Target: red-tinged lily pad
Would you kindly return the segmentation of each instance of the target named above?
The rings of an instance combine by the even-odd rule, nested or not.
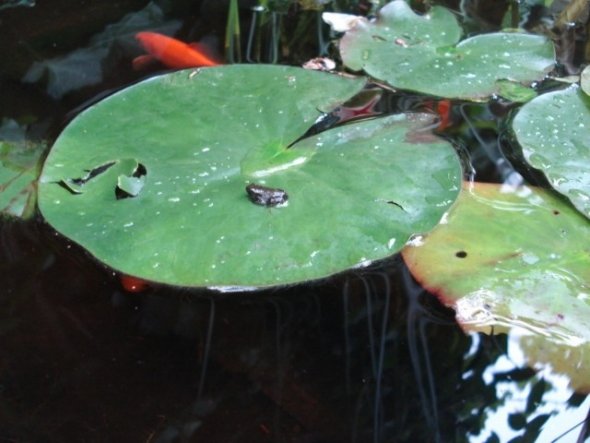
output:
[[[522,107],[514,119],[513,128],[517,141],[521,145],[524,157],[530,165],[542,171],[555,189],[564,195],[585,215],[590,218],[590,97],[575,84],[564,90],[543,94]]]
[[[335,108],[364,88],[365,80],[283,66],[230,65],[221,67],[181,71],[146,80],[108,98],[77,116],[57,139],[45,163],[39,185],[39,208],[48,222],[106,264],[128,276],[174,285],[238,288],[288,284],[324,277],[395,254],[413,233],[425,232],[435,226],[460,191],[461,170],[457,155],[449,143],[432,135],[427,128],[433,124],[432,114],[396,115],[345,125],[299,140],[326,112]]]
[[[582,361],[587,363],[590,353],[590,222],[557,195],[550,191],[532,187],[509,188],[501,185],[476,183],[465,185],[458,199],[443,223],[425,237],[417,237],[401,253],[417,281],[440,298],[443,303],[455,309],[458,322],[466,329],[487,332],[506,332],[516,328],[527,330],[524,349],[529,349],[531,362],[550,362],[554,368],[567,373],[576,387],[587,389],[590,378],[590,364],[581,365],[567,357],[574,349]]]
[[[396,88],[415,91],[442,97],[472,100],[484,100],[494,94],[503,94],[518,101],[531,99],[535,93],[525,93],[523,86],[543,78],[554,66],[554,49],[552,43],[543,36],[521,33],[510,33],[504,32],[479,35],[460,41],[462,31],[454,14],[443,7],[434,6],[424,15],[417,15],[404,0],[396,0],[382,7],[375,22],[364,19],[355,20],[354,25],[343,37],[340,43],[340,52],[345,65],[352,70],[363,70],[370,75]]]

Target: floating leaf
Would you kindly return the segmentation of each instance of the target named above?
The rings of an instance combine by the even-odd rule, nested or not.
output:
[[[527,330],[526,348],[536,352],[535,361],[551,361],[554,367],[567,372],[579,386],[587,386],[590,379],[590,365],[577,366],[577,362],[567,361],[568,350],[579,347],[576,353],[582,361],[588,362],[590,350],[590,222],[564,201],[550,191],[530,187],[508,188],[499,184],[466,184],[447,220],[426,237],[417,239],[403,251],[403,257],[416,279],[426,288],[440,298],[442,302],[456,310],[458,322],[466,329],[488,332],[505,332],[514,328]]]
[[[524,86],[519,83],[508,80],[502,79],[504,80],[498,80],[496,83],[498,87],[498,94],[507,99],[513,102],[521,103],[529,101],[536,97],[537,95],[536,91],[532,87],[528,87]]]
[[[583,70],[580,76],[580,85],[582,89],[585,93],[586,95],[590,95],[590,66],[586,66]]]
[[[547,368],[559,374],[566,374],[572,387],[580,393],[590,393],[590,344],[584,340],[573,340],[569,343],[565,342],[556,343],[543,337],[543,329],[532,332],[524,328],[516,329],[510,335],[511,341],[520,348],[519,354],[522,354],[525,360],[530,366],[540,370]]]
[[[269,286],[320,278],[396,253],[412,233],[426,231],[435,225],[459,192],[461,170],[452,145],[431,135],[424,127],[432,124],[432,116],[425,114],[391,116],[335,128],[294,143],[323,115],[363,88],[365,81],[289,67],[232,65],[216,68],[182,71],[147,80],[112,96],[79,115],[59,137],[48,156],[40,182],[39,205],[42,213],[57,230],[82,245],[101,261],[125,274],[169,284],[217,287]]]
[[[565,90],[544,94],[523,106],[514,119],[513,127],[517,140],[522,148],[524,156],[528,163],[544,173],[553,187],[571,200],[574,205],[586,216],[590,218],[590,97],[583,93],[578,86],[573,85]]]
[[[340,52],[345,65],[354,70],[363,70],[372,76],[397,88],[415,91],[442,97],[476,100],[485,99],[491,95],[506,92],[506,81],[528,84],[543,78],[554,66],[554,51],[552,43],[544,37],[537,35],[505,32],[480,35],[459,42],[462,31],[453,13],[443,7],[433,6],[425,16],[415,14],[404,0],[396,0],[383,7],[375,22],[361,21],[344,35],[340,43]]]
[[[24,131],[18,123],[12,120],[4,120],[0,128],[0,135],[17,134],[12,140],[0,140],[0,213],[6,215],[22,218],[29,218],[34,212],[36,200],[36,189],[35,184],[41,168],[40,158],[46,147],[45,143],[35,143],[25,140]]]

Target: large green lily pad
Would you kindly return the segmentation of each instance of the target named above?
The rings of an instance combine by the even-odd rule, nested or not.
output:
[[[424,127],[432,124],[432,116],[424,114],[391,116],[336,128],[302,140],[291,146],[321,115],[362,89],[365,81],[291,67],[234,65],[176,72],[142,82],[104,100],[77,117],[58,138],[45,163],[39,187],[39,208],[50,224],[110,266],[126,274],[174,285],[220,287],[269,286],[320,278],[391,255],[401,248],[411,233],[427,231],[435,225],[459,192],[461,172],[457,156],[449,143],[432,136]],[[266,208],[249,200],[245,188],[249,183],[283,190],[289,195],[285,204]]]
[[[344,35],[340,43],[340,53],[346,66],[354,70],[363,70],[373,77],[386,82],[396,88],[411,90],[442,97],[479,100],[508,90],[506,82],[529,84],[544,77],[554,66],[554,49],[552,43],[543,36],[520,33],[493,33],[475,36],[459,42],[462,31],[453,13],[441,6],[433,6],[427,14],[421,16],[413,12],[405,0],[395,0],[381,9],[375,22],[357,20],[356,25]]]
[[[585,216],[590,217],[590,99],[576,84],[564,90],[544,94],[523,106],[514,119],[513,127],[517,140],[522,148],[524,157],[530,165],[542,171],[556,190],[566,196]]]
[[[456,310],[458,321],[465,329],[497,333],[517,329],[526,332],[522,341],[531,361],[550,362],[554,368],[570,375],[573,384],[580,388],[590,388],[590,359],[590,222],[553,192],[533,187],[508,188],[501,185],[476,183],[466,185],[444,223],[425,237],[416,239],[401,252],[413,275],[427,289],[438,296],[442,302]]]

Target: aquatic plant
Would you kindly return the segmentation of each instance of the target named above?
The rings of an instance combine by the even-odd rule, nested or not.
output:
[[[394,87],[442,97],[473,100],[484,100],[492,95],[499,94],[512,98],[511,84],[519,90],[518,85],[528,85],[534,81],[542,79],[554,66],[554,51],[552,43],[544,36],[514,32],[504,32],[480,34],[461,41],[462,30],[452,12],[440,6],[434,6],[424,15],[416,14],[404,0],[396,0],[383,7],[373,22],[360,16],[340,40],[339,49],[345,66],[356,71],[362,70],[371,76]]]
[[[567,373],[573,385],[582,390],[590,391],[590,345],[590,308],[587,295],[590,288],[590,224],[582,214],[552,191],[524,185],[515,187],[497,184],[465,183],[458,200],[445,221],[424,238],[415,238],[402,252],[405,261],[418,282],[456,311],[457,319],[464,329],[498,334],[512,331],[517,333],[532,367],[537,363],[551,361],[557,371]]]
[[[41,157],[47,145],[43,142],[34,143],[25,139],[25,126],[12,119],[4,119],[0,125],[0,214],[25,219],[30,217],[35,213],[37,192],[36,184],[42,165]]]
[[[555,49],[549,38],[522,32],[505,31],[474,36],[461,41],[462,30],[454,14],[437,5],[421,16],[400,0],[382,7],[375,20],[356,16],[338,43],[345,69],[363,72],[382,87],[421,92],[428,101],[441,97],[479,102],[502,96],[517,111],[516,102],[525,102],[512,121],[506,116],[502,124],[512,128],[524,162],[543,171],[550,187],[570,199],[525,184],[518,187],[468,184],[460,191],[459,160],[448,143],[432,135],[433,121],[423,114],[391,115],[332,127],[336,109],[366,86],[366,79],[305,71],[301,68],[239,65],[176,72],[149,79],[102,101],[79,115],[61,134],[47,158],[39,184],[39,209],[50,224],[117,271],[166,284],[231,288],[261,287],[313,280],[388,257],[413,238],[402,254],[418,280],[457,312],[462,327],[496,332],[519,327],[538,338],[529,348],[558,345],[551,359],[556,367],[575,346],[584,367],[588,353],[587,320],[590,252],[585,242],[589,222],[588,137],[588,97],[576,86],[539,95],[533,86],[555,67]],[[237,5],[232,1],[227,51],[239,61]],[[587,390],[588,374],[580,372],[582,378],[571,377],[577,388]],[[443,222],[431,234],[427,234],[442,218]]]
[[[426,114],[397,115],[351,124],[301,138],[316,122],[363,87],[366,81],[292,67],[231,65],[225,67],[172,73],[145,81],[106,99],[78,116],[58,138],[44,165],[39,184],[39,207],[43,215],[57,230],[86,248],[97,258],[121,272],[162,283],[186,286],[257,287],[298,282],[320,278],[386,257],[400,250],[411,234],[431,230],[459,192],[461,176],[459,161],[450,144],[427,133],[434,117]]]
[[[544,94],[523,106],[514,118],[512,125],[517,140],[522,149],[522,155],[531,166],[543,172],[552,187],[569,199],[581,213],[590,218],[590,165],[587,161],[590,157],[590,147],[588,140],[590,121],[590,97],[575,84],[568,88]]]

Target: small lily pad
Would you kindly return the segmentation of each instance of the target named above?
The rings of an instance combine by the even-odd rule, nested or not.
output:
[[[144,81],[110,97],[79,115],[61,134],[46,160],[39,186],[39,208],[49,223],[108,265],[125,274],[172,285],[222,287],[257,287],[291,283],[320,278],[388,256],[399,250],[413,232],[426,232],[435,225],[459,192],[461,168],[453,146],[429,133],[433,116],[425,114],[398,115],[341,126],[298,141],[317,120],[362,89],[366,81],[290,67],[255,65],[233,65],[172,73]]]
[[[554,66],[554,49],[552,43],[543,36],[529,34],[504,32],[478,35],[459,42],[462,32],[454,14],[443,7],[434,6],[424,15],[415,14],[404,0],[395,0],[381,9],[375,22],[360,19],[354,27],[345,34],[340,43],[340,52],[345,65],[354,70],[363,70],[370,75],[396,88],[411,90],[442,97],[472,100],[483,100],[494,94],[511,93],[506,87],[507,81],[525,86],[544,77]]]
[[[443,303],[455,309],[458,322],[466,329],[497,333],[524,328],[533,339],[527,339],[525,348],[531,351],[529,359],[534,362],[551,362],[553,367],[565,372],[580,382],[590,380],[590,366],[567,363],[567,349],[579,346],[582,360],[590,354],[590,222],[565,201],[551,191],[531,187],[509,188],[501,185],[476,183],[467,184],[444,222],[424,238],[416,238],[402,253],[405,261],[418,282],[441,299]]]
[[[36,143],[25,140],[24,136],[16,140],[0,140],[0,214],[21,218],[29,218],[34,212],[37,192],[35,184],[41,169],[41,156],[46,148],[46,144],[42,142]],[[20,127],[13,120],[4,120],[0,134],[6,133],[8,128],[13,127],[16,131]]]
[[[590,217],[590,98],[575,84],[564,90],[543,94],[522,107],[514,119],[513,128],[518,142],[522,148],[524,157],[530,165],[542,171],[554,189],[567,197],[585,216]]]
[[[504,98],[517,103],[523,103],[531,100],[537,96],[537,92],[531,87],[523,86],[522,84],[508,80],[502,79],[504,80],[498,80],[496,83],[498,87],[498,94]]]

